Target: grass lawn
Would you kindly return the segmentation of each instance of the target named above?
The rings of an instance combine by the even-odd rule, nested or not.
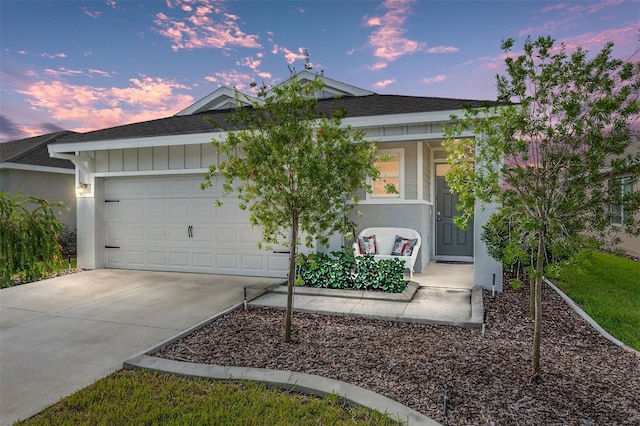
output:
[[[196,379],[139,371],[126,371],[122,370],[96,382],[90,386],[73,394],[28,420],[16,424],[23,425],[49,425],[53,424],[76,425],[84,424],[101,425],[290,425],[401,425],[379,412],[364,408],[356,408],[346,405],[335,394],[319,398],[268,388],[261,384],[246,382],[223,382],[204,379]]]
[[[578,254],[575,259],[563,265],[556,277],[552,278],[553,282],[578,304],[599,324],[615,337],[626,344],[640,351],[640,263],[624,258],[609,254],[585,250]]]

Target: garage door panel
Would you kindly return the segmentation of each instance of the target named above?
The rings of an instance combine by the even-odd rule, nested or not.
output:
[[[205,268],[210,269],[214,267],[213,259],[213,255],[210,251],[209,253],[205,252],[194,252],[193,255],[193,266],[197,268]]]
[[[289,257],[288,255],[278,254],[275,254],[268,256],[268,269],[273,270],[288,271],[289,265],[288,263]]]
[[[226,269],[239,270],[239,258],[235,255],[228,254],[222,253],[216,254],[216,266],[220,269]]]
[[[167,254],[163,251],[149,251],[148,254],[148,264],[150,265],[163,267],[167,267],[168,264],[167,259]]]
[[[148,232],[148,241],[153,243],[153,242],[157,243],[166,241],[167,239],[168,232],[166,228],[159,227],[149,226],[147,230]]]
[[[146,221],[158,221],[162,222],[166,220],[167,212],[166,213],[167,205],[167,201],[160,199],[152,199],[148,200],[145,200],[143,210]],[[123,203],[128,204],[130,201],[123,201]],[[136,207],[140,208],[139,206]]]
[[[243,255],[242,258],[242,269],[252,270],[256,271],[265,269],[265,256],[251,255]]]
[[[132,242],[136,242],[145,241],[145,228],[144,224],[134,224],[117,223],[113,224],[107,224],[105,233],[107,244],[117,246],[127,241]]]
[[[201,177],[163,177],[144,178],[113,178],[105,180],[105,199],[120,201],[105,203],[105,245],[121,247],[118,249],[105,249],[105,267],[213,273],[278,277],[285,277],[288,266],[288,256],[260,250],[256,247],[261,238],[261,230],[252,228],[249,222],[249,213],[240,209],[236,198],[228,195],[222,197],[220,184],[204,191],[200,190]],[[217,207],[214,203],[219,196],[223,201],[223,207]]]
[[[232,244],[238,243],[238,232],[236,229],[222,228],[216,228],[214,231],[214,237],[215,237],[213,241],[220,243],[225,244],[225,243]]]
[[[190,255],[188,251],[181,252],[171,252],[169,255],[169,267],[174,267],[183,268],[189,266],[189,259]]]

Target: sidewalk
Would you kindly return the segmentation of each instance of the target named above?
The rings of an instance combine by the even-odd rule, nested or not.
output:
[[[407,297],[400,297],[396,295],[348,290],[336,290],[299,287],[294,287],[294,311],[355,316],[373,319],[472,327],[482,327],[484,316],[482,289],[473,285],[472,265],[438,264],[431,262],[424,272],[407,279],[412,280],[416,289],[414,295]],[[281,285],[270,288],[267,293],[249,302],[248,306],[286,309],[287,286]]]

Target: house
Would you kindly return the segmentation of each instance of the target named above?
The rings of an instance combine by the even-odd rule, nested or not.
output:
[[[61,201],[71,210],[61,210],[58,219],[72,231],[76,230],[76,217],[75,174],[74,165],[71,161],[49,157],[47,146],[60,138],[74,134],[68,131],[62,131],[35,137],[0,143],[0,192],[6,192],[13,196],[20,192],[24,195],[39,197],[52,202]]]
[[[221,123],[234,105],[233,90],[223,87],[172,117],[67,136],[48,146],[51,157],[69,160],[76,164],[79,266],[86,268],[119,268],[285,277],[288,269],[287,250],[260,251],[256,246],[261,234],[249,224],[247,212],[240,210],[235,197],[223,195],[219,185],[202,191],[200,185],[209,165],[219,160],[218,154],[210,143],[211,139],[224,140],[227,134],[203,118]],[[358,208],[364,215],[355,219],[360,229],[373,226],[409,227],[418,230],[422,236],[422,245],[415,267],[418,273],[433,259],[474,261],[476,284],[490,288],[494,281],[497,289],[501,289],[501,268],[499,263],[489,257],[478,234],[493,209],[479,208],[473,227],[463,232],[452,223],[457,198],[449,192],[444,178],[447,168],[442,141],[442,124],[448,121],[451,114],[461,114],[464,106],[481,106],[484,101],[425,97],[381,95],[321,76],[325,83],[324,91],[318,94],[320,109],[345,108],[347,115],[343,122],[353,128],[363,130],[368,138],[378,141],[379,151],[390,159],[383,164],[383,178],[397,186],[398,194],[386,194],[381,185],[373,183],[373,194],[362,193]],[[339,235],[331,240],[331,251],[345,243]],[[306,70],[298,74],[300,80],[311,80],[316,76]],[[223,207],[215,207],[214,199],[225,197]]]
[[[624,230],[624,224],[627,219],[632,213],[626,209],[624,205],[610,205],[611,217],[611,240],[619,240],[611,245],[611,250],[621,250],[627,254],[634,257],[640,258],[640,235],[631,235]],[[613,188],[612,181],[616,180],[622,195],[630,193],[640,193],[640,179],[635,178],[628,174],[614,176],[609,172],[605,172],[604,176]],[[640,139],[636,138],[623,154],[624,156],[633,155],[637,156],[640,162]],[[640,222],[640,212],[636,212],[635,220]]]

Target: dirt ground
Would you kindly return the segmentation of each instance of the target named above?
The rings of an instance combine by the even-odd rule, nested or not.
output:
[[[484,333],[479,329],[367,320],[357,318],[301,313],[294,313],[293,343],[284,343],[284,312],[264,309],[237,310],[179,341],[157,356],[189,362],[269,368],[310,373],[348,382],[377,392],[402,403],[446,425],[640,425],[640,358],[606,340],[576,314],[549,288],[545,287],[543,297],[544,318],[541,351],[542,379],[540,383],[529,383],[533,326],[528,311],[528,287],[517,292],[509,290],[492,297],[490,292],[484,293],[486,326]],[[448,402],[445,416],[445,395]]]

